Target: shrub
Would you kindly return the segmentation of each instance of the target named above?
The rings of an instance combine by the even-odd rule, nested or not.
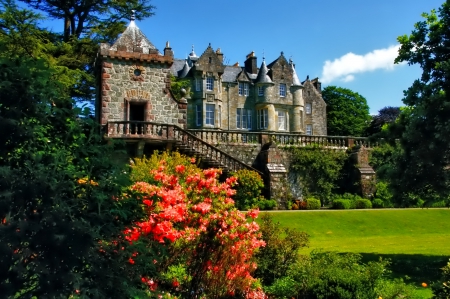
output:
[[[321,201],[315,198],[309,198],[307,199],[306,200],[306,209],[309,210],[313,210],[320,209],[321,205]]]
[[[384,206],[383,201],[381,199],[377,198],[373,199],[372,203],[372,207],[375,208],[383,208]]]
[[[191,298],[200,294],[208,298],[222,298],[229,294],[236,292],[247,298],[255,298],[263,295],[258,281],[251,276],[255,266],[252,255],[259,247],[264,245],[257,223],[246,217],[256,218],[258,212],[254,210],[244,214],[237,210],[231,197],[236,191],[230,188],[238,181],[235,177],[228,178],[222,183],[218,181],[219,169],[200,170],[191,160],[176,153],[172,154],[154,154],[148,161],[160,161],[148,173],[150,182],[138,181],[130,188],[128,196],[121,201],[134,200],[139,202],[146,215],[124,231],[127,248],[133,248],[135,252],[129,256],[128,263],[135,267],[130,275],[140,278],[143,287],[147,287],[153,298],[170,292],[180,298]],[[138,162],[132,170],[138,173],[144,172],[139,167],[149,170],[148,166]]]
[[[341,174],[341,170],[347,157],[346,153],[342,151],[327,150],[317,147],[308,147],[304,148],[293,148],[293,160],[291,166],[291,171],[298,173],[301,184],[303,188],[303,192],[308,196],[317,196],[322,202],[326,202],[330,198],[333,191],[336,187],[336,183]]]
[[[270,285],[275,279],[285,277],[290,266],[296,262],[299,257],[299,249],[307,246],[309,237],[305,232],[300,232],[293,229],[281,227],[279,223],[273,222],[272,218],[267,212],[261,215],[260,230],[262,234],[262,238],[266,243],[265,247],[261,247],[255,256],[258,267],[255,271],[254,277],[262,279],[265,285]]]
[[[335,209],[350,209],[351,207],[352,201],[347,199],[337,199],[332,202],[332,208]]]
[[[392,201],[393,195],[389,188],[388,182],[380,181],[376,183],[376,193],[375,191],[374,197],[379,199],[383,201],[383,207],[388,208],[393,207],[393,205]]]
[[[370,200],[366,199],[357,199],[354,204],[356,209],[371,209],[372,207],[372,202]]]
[[[405,284],[401,279],[387,280],[383,277],[390,272],[387,268],[389,262],[382,260],[375,262],[361,263],[361,255],[352,253],[342,254],[334,252],[328,252],[312,251],[309,257],[301,257],[294,263],[290,267],[285,276],[276,279],[271,286],[265,288],[266,292],[276,298],[311,298],[334,299],[350,299],[357,298],[366,299],[381,298],[385,299],[408,298],[410,299],[417,298],[414,293],[414,288]]]
[[[263,199],[256,202],[257,207],[261,210],[273,210],[277,205],[277,201],[273,199],[269,200],[267,199]]]
[[[257,172],[245,169],[243,169],[232,173],[233,176],[237,178],[237,185],[233,187],[236,191],[236,194],[232,197],[235,201],[236,207],[241,210],[247,210],[253,208],[259,207],[259,203],[266,200],[261,194],[264,187],[263,181],[261,177]],[[260,204],[265,207],[273,205],[273,202],[265,202]]]

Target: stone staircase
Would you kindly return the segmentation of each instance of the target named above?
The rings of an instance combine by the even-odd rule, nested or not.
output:
[[[170,124],[163,124],[150,122],[136,121],[113,121],[107,123],[105,138],[118,139],[123,139],[131,141],[143,141],[147,143],[165,143],[170,144],[181,153],[190,156],[195,157],[199,160],[207,167],[221,168],[224,173],[235,171],[242,169],[247,169],[255,171],[264,177],[263,173],[257,170],[251,166],[235,158],[186,130],[176,125]]]

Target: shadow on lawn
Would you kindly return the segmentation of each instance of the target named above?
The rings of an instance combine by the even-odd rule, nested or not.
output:
[[[445,266],[450,257],[448,256],[435,256],[415,254],[411,255],[407,254],[388,254],[366,253],[360,253],[362,256],[362,261],[366,263],[370,261],[377,261],[381,258],[384,260],[389,258],[391,264],[388,268],[392,271],[391,278],[403,278],[406,282],[419,285],[423,282],[429,284],[438,280],[442,274],[441,268]],[[409,277],[409,280],[406,280],[405,277]]]

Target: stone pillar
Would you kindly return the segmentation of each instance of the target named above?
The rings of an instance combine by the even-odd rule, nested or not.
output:
[[[142,140],[138,142],[136,146],[136,157],[138,158],[142,158],[144,154],[145,141],[142,141]]]
[[[277,209],[287,209],[287,202],[291,194],[288,183],[287,176],[287,171],[283,162],[284,161],[283,157],[278,149],[274,143],[271,143],[268,147],[264,155],[265,161],[263,161],[265,165],[265,169],[266,177],[268,181],[265,182],[268,187],[269,194],[269,198],[277,201]]]
[[[293,126],[291,130],[289,131],[294,132],[302,132],[302,118],[303,112],[301,107],[299,106],[295,107],[294,107],[292,111],[293,111],[293,116],[292,114],[293,121],[292,119]]]
[[[268,108],[268,128],[266,128],[270,131],[277,131],[277,121],[276,112],[273,104],[268,104],[266,107],[267,110]]]
[[[372,167],[369,164],[369,150],[363,146],[358,146],[353,148],[353,152],[352,153],[356,167],[358,171],[359,188],[359,192],[363,198],[372,198],[376,190],[376,174]]]

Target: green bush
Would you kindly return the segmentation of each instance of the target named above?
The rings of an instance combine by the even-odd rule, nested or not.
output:
[[[382,208],[384,207],[383,200],[379,199],[380,198],[377,198],[373,199],[372,203],[372,207],[375,208]]]
[[[291,293],[289,298],[295,297],[300,298],[318,298],[349,299],[358,298],[371,299],[380,297],[377,291],[378,286],[383,283],[383,276],[387,272],[386,267],[389,263],[385,261],[371,262],[365,264],[361,262],[361,256],[357,254],[341,254],[333,252],[321,252],[313,251],[309,258],[299,259],[296,264],[292,266],[288,272],[288,276],[297,283],[298,292],[293,297]],[[288,280],[284,279],[284,285],[293,284]],[[282,293],[286,288],[276,288]],[[278,286],[278,281],[275,281],[274,286]],[[268,292],[273,291],[268,288]]]
[[[320,209],[321,205],[321,201],[315,198],[309,198],[307,199],[306,200],[306,209],[309,210],[313,210]]]
[[[352,201],[347,199],[337,199],[332,202],[332,209],[350,209],[352,204]]]
[[[318,197],[324,203],[328,201],[332,194],[333,190],[337,188],[337,182],[341,175],[341,171],[343,167],[344,163],[348,156],[344,151],[324,150],[323,148],[315,147],[307,147],[305,148],[293,148],[293,160],[291,166],[291,171],[297,173],[305,195]]]
[[[276,201],[274,205],[272,201],[266,202],[267,201],[261,194],[264,187],[263,181],[261,177],[257,172],[245,169],[243,169],[232,173],[237,179],[238,184],[233,188],[236,190],[236,194],[233,196],[236,206],[239,210],[247,210],[253,208],[260,207],[260,203],[266,210],[266,207],[276,206]]]
[[[374,197],[380,199],[383,203],[383,207],[388,208],[390,208],[394,206],[392,202],[393,195],[389,188],[388,182],[380,181],[376,183],[376,191],[374,195]]]
[[[257,206],[260,210],[273,210],[277,205],[277,201],[272,199],[270,200],[264,199],[256,202]]]
[[[371,209],[372,207],[372,202],[370,200],[366,199],[356,199],[354,203],[356,209]]]
[[[281,227],[279,223],[273,221],[271,215],[267,213],[261,213],[260,226],[260,230],[262,234],[262,238],[265,242],[266,246],[260,248],[255,256],[256,258],[257,268],[254,273],[254,277],[261,279],[266,286],[271,285],[275,279],[285,277],[289,268],[293,264],[295,264],[299,257],[299,249],[308,246],[309,235],[294,229]],[[282,287],[280,283],[280,288]]]

